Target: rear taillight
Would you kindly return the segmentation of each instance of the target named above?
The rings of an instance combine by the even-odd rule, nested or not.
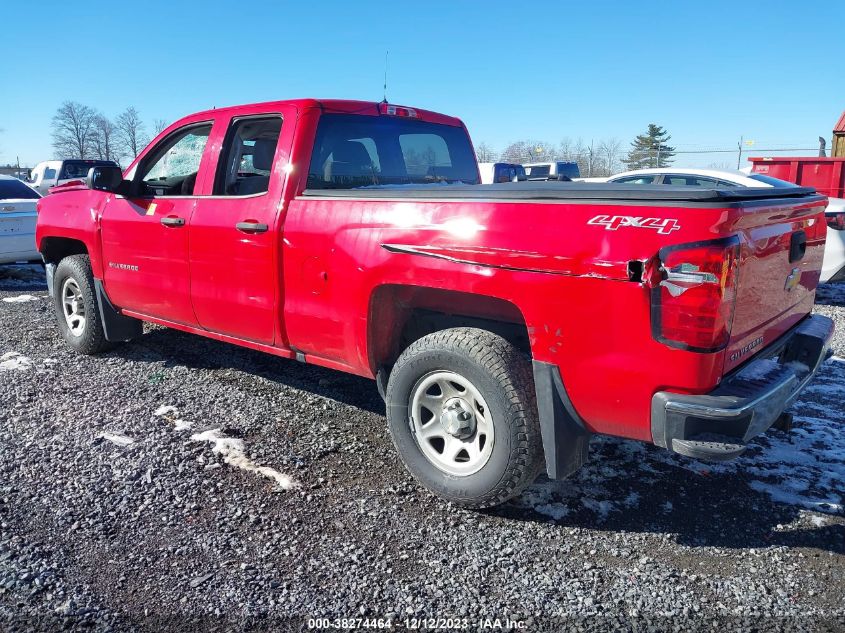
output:
[[[837,230],[845,230],[845,212],[841,212],[837,213],[832,213],[826,214],[826,219],[828,227]]]
[[[723,349],[729,341],[735,308],[740,249],[738,237],[673,246],[661,250],[659,254],[660,265],[651,284],[652,331],[655,339],[670,346],[696,352],[713,352]]]

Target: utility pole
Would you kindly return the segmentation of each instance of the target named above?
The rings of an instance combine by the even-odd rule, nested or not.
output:
[[[738,144],[738,153],[737,166],[737,170],[739,170],[741,165],[742,149],[743,142],[743,138],[741,135],[741,137]]]

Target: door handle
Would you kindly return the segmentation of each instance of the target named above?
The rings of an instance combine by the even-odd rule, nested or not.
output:
[[[238,222],[236,225],[236,229],[243,232],[248,233],[262,233],[268,231],[268,226],[267,224],[250,221],[245,221],[243,222]]]
[[[178,217],[162,217],[160,221],[162,225],[166,226],[179,227],[184,226],[185,222],[184,218]]]

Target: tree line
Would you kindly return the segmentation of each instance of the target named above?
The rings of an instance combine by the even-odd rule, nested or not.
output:
[[[671,136],[659,125],[649,124],[646,133],[636,136],[626,154],[623,148],[622,142],[615,138],[586,142],[581,139],[575,140],[565,138],[557,144],[544,141],[529,139],[512,142],[499,153],[486,142],[482,142],[476,146],[476,154],[479,162],[504,162],[521,164],[535,162],[570,161],[578,164],[581,175],[585,177],[610,176],[625,169],[632,170],[650,167],[665,167],[671,164],[675,148],[668,145]]]
[[[146,126],[137,110],[132,105],[112,119],[96,109],[74,101],[65,101],[57,110],[52,119],[52,145],[57,158],[67,158],[113,160],[119,164],[124,160],[133,160],[150,140]],[[166,121],[158,119],[152,123],[152,137],[161,132],[167,125]]]

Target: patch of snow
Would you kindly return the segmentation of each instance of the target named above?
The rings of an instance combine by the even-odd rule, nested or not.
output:
[[[568,508],[559,504],[547,503],[534,506],[534,510],[540,513],[548,516],[555,520],[561,520],[568,516],[570,512]]]
[[[828,521],[824,517],[820,516],[812,516],[810,520],[813,525],[817,527],[822,527],[826,525]]]
[[[119,446],[126,446],[132,444],[135,440],[123,434],[117,433],[107,432],[103,432],[99,437]]]
[[[752,362],[740,371],[738,377],[748,380],[760,380],[764,379],[781,367],[776,360],[770,359],[759,359]]]
[[[613,502],[606,500],[598,500],[590,498],[583,498],[581,501],[584,506],[597,514],[600,520],[606,520],[611,511],[617,510]]]
[[[29,369],[34,365],[31,359],[16,352],[12,351],[3,354],[0,358],[0,370],[16,370],[25,371]]]
[[[39,301],[38,297],[33,296],[28,294],[21,295],[12,297],[5,297],[1,300],[8,303],[20,303],[34,301]]]
[[[191,436],[191,440],[209,442],[213,444],[212,451],[222,456],[225,463],[249,472],[255,473],[275,481],[284,490],[298,487],[297,483],[287,475],[269,467],[257,465],[248,458],[245,453],[244,440],[223,436],[220,429],[211,429]]]
[[[179,417],[179,411],[175,406],[169,405],[163,405],[154,411],[153,415],[155,416],[162,417],[174,423],[174,431],[182,431],[189,430],[193,427],[192,423]]]
[[[640,494],[636,492],[630,492],[623,501],[623,505],[627,508],[632,508],[638,506],[640,501]]]

